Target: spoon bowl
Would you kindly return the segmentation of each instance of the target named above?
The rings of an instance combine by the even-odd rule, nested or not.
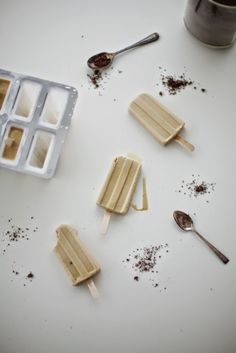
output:
[[[173,216],[176,222],[181,229],[185,231],[193,231],[193,221],[191,217],[187,214],[181,211],[174,211]]]
[[[114,58],[114,54],[112,53],[102,52],[93,56],[88,59],[87,64],[92,70],[96,70],[103,69],[103,70],[109,67],[112,63]]]

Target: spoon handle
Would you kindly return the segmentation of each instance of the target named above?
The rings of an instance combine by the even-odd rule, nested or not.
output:
[[[204,241],[208,246],[220,259],[224,264],[227,264],[229,261],[229,259],[224,255],[214,246],[206,239],[199,233],[194,229],[193,228],[193,232],[198,235],[198,237]]]
[[[123,52],[140,46],[151,43],[152,42],[157,41],[159,38],[159,34],[155,32],[141,40],[133,44],[113,53],[114,56]]]

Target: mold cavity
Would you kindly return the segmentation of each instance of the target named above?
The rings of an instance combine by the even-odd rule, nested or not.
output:
[[[29,165],[33,167],[39,168],[43,168],[45,164],[47,157],[50,153],[49,152],[52,147],[52,144],[54,135],[50,133],[41,131],[38,131],[35,136],[32,145],[29,157]]]
[[[10,83],[10,81],[2,78],[0,78],[0,110],[1,110],[4,104],[5,99],[7,94]]]
[[[59,123],[63,116],[67,102],[68,98],[68,91],[65,90],[61,88],[56,87],[52,87],[49,91],[46,100],[42,114],[41,121],[51,124],[56,125]]]
[[[5,139],[5,144],[3,149],[2,158],[13,161],[15,160],[19,149],[24,131],[22,128],[16,127],[10,127],[10,128],[6,134]]]
[[[39,94],[41,89],[41,85],[35,82],[29,81],[23,81],[20,88],[16,102],[15,114],[19,116],[24,118],[28,118],[33,114]]]

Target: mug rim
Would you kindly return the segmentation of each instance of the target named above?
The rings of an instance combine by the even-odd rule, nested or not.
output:
[[[217,6],[229,9],[232,9],[236,10],[236,4],[234,5],[228,5],[217,2],[214,0],[208,0],[208,1]]]

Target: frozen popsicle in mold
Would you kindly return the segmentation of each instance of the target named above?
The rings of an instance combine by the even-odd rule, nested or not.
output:
[[[38,168],[43,168],[53,140],[54,135],[50,133],[42,131],[38,131],[35,136],[32,144],[31,151],[29,155],[29,165]]]
[[[21,84],[16,101],[15,106],[15,115],[16,115],[22,118],[29,119],[32,115],[36,107],[37,100],[41,89],[41,85],[39,83],[31,81],[24,80]]]
[[[16,158],[22,138],[24,131],[23,129],[18,127],[12,126],[8,131],[7,135],[5,139],[5,143],[4,148],[2,154],[2,158],[12,161],[14,161]]]
[[[64,89],[57,87],[51,87],[48,93],[42,113],[41,119],[42,121],[50,124],[57,125],[63,117],[68,99],[68,94],[70,93]]]
[[[10,83],[10,81],[2,78],[0,78],[0,110],[1,110],[4,104],[4,103],[7,93]]]
[[[139,159],[134,157],[133,158],[129,157],[119,156],[113,162],[110,170],[103,186],[97,202],[99,206],[105,209],[105,211],[102,226],[102,233],[106,233],[108,227],[111,214],[114,213],[122,215],[126,214],[128,212],[132,199],[134,193],[136,188],[141,169],[141,164]]]
[[[132,101],[129,107],[129,111],[161,144],[165,145],[173,140],[179,143],[183,147],[191,151],[194,151],[194,146],[188,142],[178,135],[184,126],[184,122],[168,110],[153,97],[144,93],[139,95],[136,99]]]
[[[79,238],[77,231],[68,225],[61,225],[56,229],[57,237],[57,244],[54,250],[56,254],[62,263],[65,269],[73,284],[73,285],[77,285],[86,282],[91,293],[92,297],[97,297],[98,293],[97,289],[92,279],[94,275],[95,275],[100,271],[100,267],[96,260],[91,256],[86,248]]]

